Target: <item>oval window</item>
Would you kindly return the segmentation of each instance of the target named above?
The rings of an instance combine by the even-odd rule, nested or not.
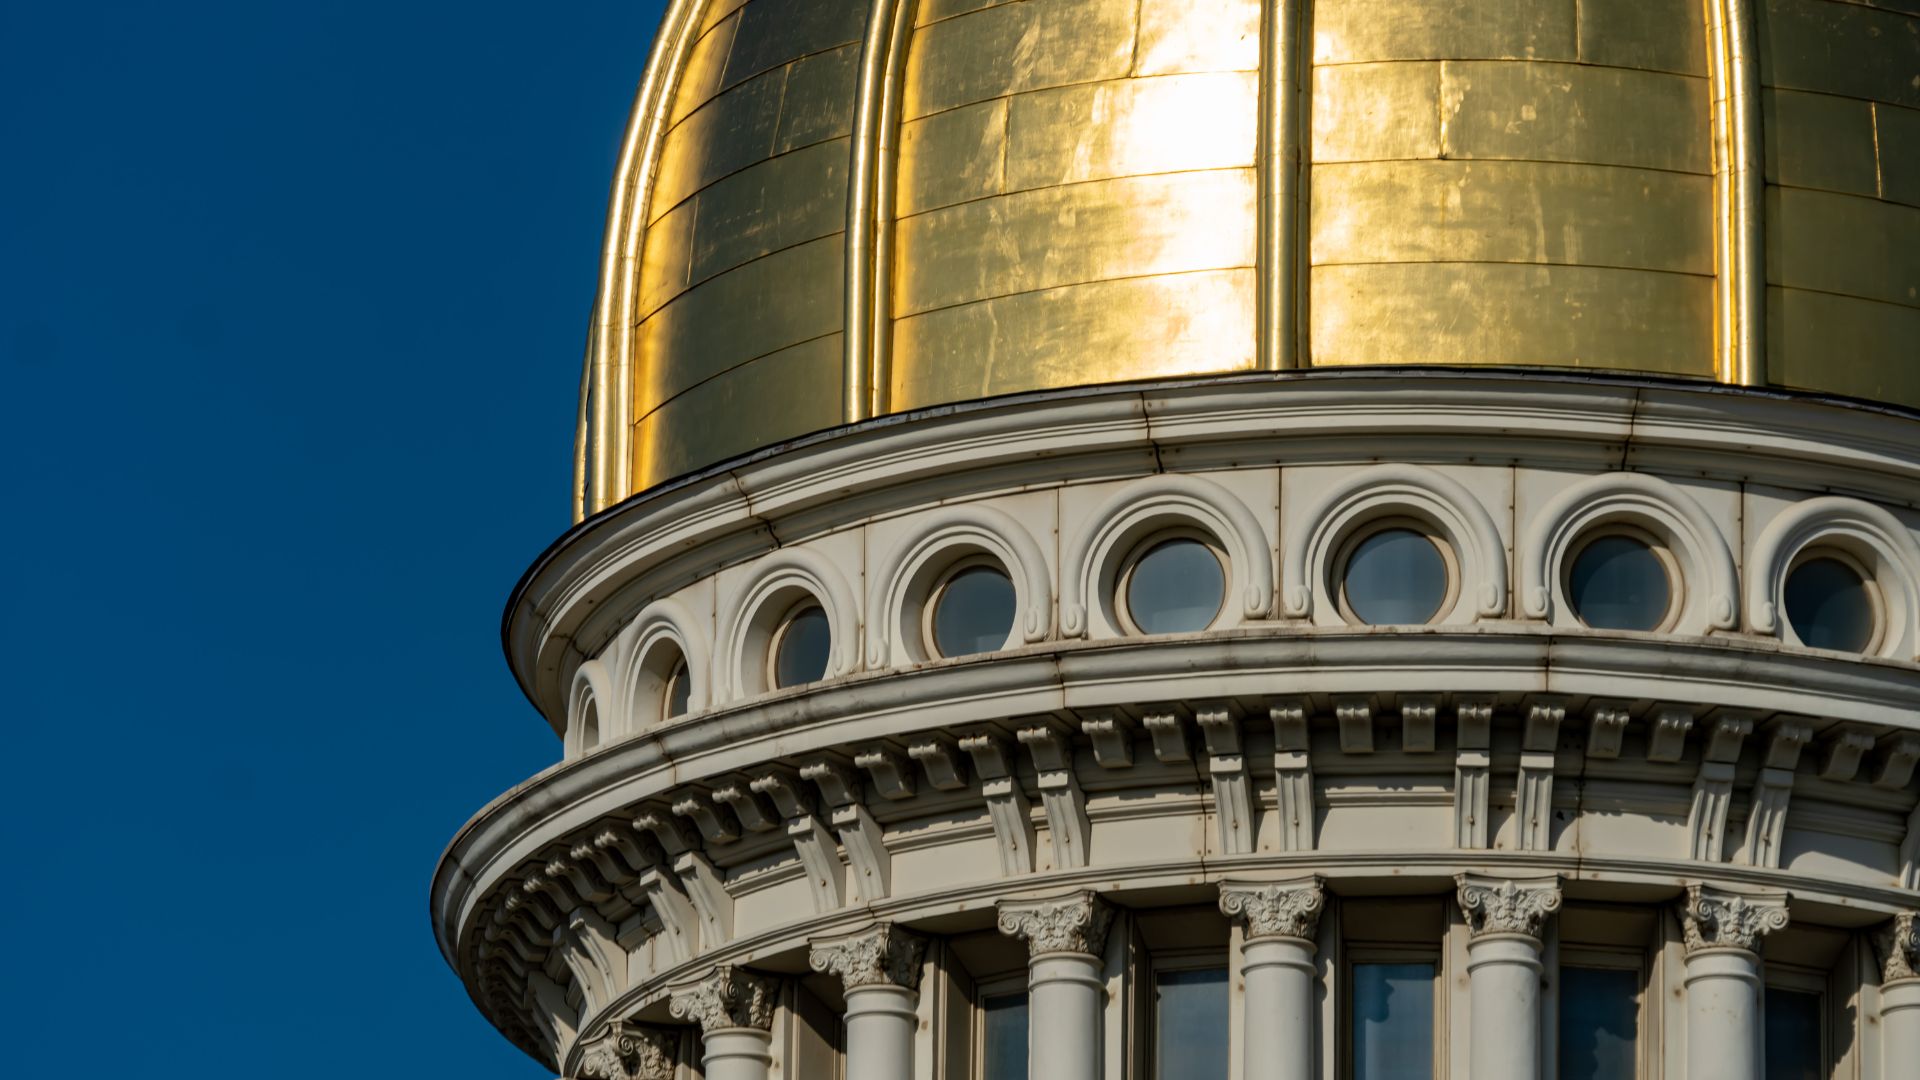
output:
[[[1853,652],[1865,652],[1873,642],[1876,626],[1875,600],[1866,581],[1851,565],[1834,557],[1816,557],[1800,563],[1788,575],[1784,590],[1785,612],[1797,638],[1808,647]]]
[[[1416,625],[1428,623],[1438,614],[1451,589],[1447,560],[1432,538],[1408,528],[1386,528],[1370,534],[1354,547],[1347,560],[1342,581],[1342,597],[1353,618],[1368,625]]]
[[[825,675],[831,652],[831,629],[824,609],[817,603],[810,602],[797,609],[781,626],[773,650],[773,683],[776,688],[785,688],[819,681]]]
[[[933,608],[930,627],[934,652],[943,657],[959,657],[998,650],[1005,646],[1014,626],[1016,602],[1015,589],[1008,575],[994,565],[972,564],[963,567],[949,577],[939,589]]]
[[[1174,538],[1154,544],[1135,560],[1127,575],[1125,591],[1126,614],[1140,633],[1151,634],[1194,632],[1211,625],[1223,605],[1226,576],[1221,561],[1207,545],[1191,538]]]
[[[1598,537],[1581,548],[1573,562],[1567,578],[1567,598],[1577,616],[1590,628],[1646,631],[1658,629],[1666,621],[1672,603],[1672,587],[1665,563],[1649,544],[1633,536],[1614,534]]]

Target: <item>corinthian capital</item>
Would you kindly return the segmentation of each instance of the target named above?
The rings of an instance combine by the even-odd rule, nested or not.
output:
[[[579,1075],[587,1080],[673,1080],[681,1032],[671,1028],[632,1024],[616,1020],[586,1048]]]
[[[1245,919],[1248,938],[1281,937],[1313,940],[1324,901],[1321,879],[1316,875],[1282,881],[1270,882],[1243,882],[1225,881],[1220,884],[1219,906],[1222,913],[1232,918]]]
[[[1080,892],[1068,896],[1026,901],[1003,901],[998,906],[998,927],[1002,933],[1024,939],[1032,955],[1059,952],[1099,955],[1112,915],[1111,909],[1092,892]]]
[[[1883,981],[1890,982],[1902,979],[1920,978],[1920,916],[1913,912],[1904,912],[1895,916],[1893,922],[1877,936],[1884,958]]]
[[[878,923],[865,929],[842,937],[817,940],[810,943],[809,964],[814,971],[839,976],[846,991],[869,986],[896,986],[911,990],[916,989],[921,975],[921,960],[925,945],[924,940],[889,923]]]
[[[1785,893],[1738,893],[1703,885],[1689,886],[1682,914],[1685,950],[1690,954],[1703,949],[1726,948],[1757,952],[1764,935],[1787,927],[1789,920]]]
[[[1466,917],[1471,938],[1487,934],[1520,934],[1539,939],[1546,917],[1560,908],[1562,899],[1557,876],[1511,879],[1462,874],[1456,878],[1459,904]]]
[[[721,965],[699,982],[671,989],[670,1011],[675,1017],[696,1021],[706,1033],[732,1028],[754,1028],[770,1031],[778,992],[778,980],[753,974],[731,966]]]

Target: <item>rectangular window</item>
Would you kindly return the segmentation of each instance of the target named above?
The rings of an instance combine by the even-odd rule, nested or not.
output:
[[[1559,1075],[1562,1080],[1635,1080],[1639,1055],[1641,972],[1628,968],[1566,966],[1560,968],[1559,999]]]
[[[1796,991],[1770,985],[1766,990],[1764,1012],[1766,1080],[1824,1080],[1826,1075],[1822,1025],[1822,995],[1816,992]]]
[[[1430,962],[1356,962],[1351,965],[1351,996],[1350,1003],[1353,1080],[1432,1080],[1434,1059],[1436,963]]]
[[[1029,1008],[1027,992],[988,995],[981,1002],[982,1032],[980,1061],[982,1080],[1028,1080]]]
[[[1218,967],[1160,971],[1155,975],[1155,1042],[1157,1050],[1157,1076],[1163,1080],[1226,1080],[1228,1075],[1229,1003],[1227,968]]]

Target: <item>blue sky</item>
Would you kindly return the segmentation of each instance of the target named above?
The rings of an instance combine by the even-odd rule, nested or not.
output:
[[[488,798],[558,758],[558,745],[513,685],[498,651],[498,613],[518,573],[566,526],[573,406],[609,176],[660,3],[100,3],[9,0],[0,9],[0,428],[7,590],[0,914],[10,932],[0,1003],[10,1034],[5,1073],[34,1078],[96,1068],[147,1077],[552,1077],[488,1029],[435,949],[425,910],[429,874],[446,840]]]

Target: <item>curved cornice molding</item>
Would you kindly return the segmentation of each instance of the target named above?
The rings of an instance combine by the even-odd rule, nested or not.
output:
[[[765,448],[635,496],[577,526],[553,545],[518,582],[503,619],[503,643],[519,684],[560,734],[573,667],[601,651],[648,602],[680,585],[848,521],[1073,476],[1085,479],[1139,476],[1170,465],[1185,471],[1242,466],[1251,461],[1375,462],[1387,451],[1435,462],[1501,459],[1585,472],[1618,468],[1847,493],[1902,504],[1920,484],[1920,417],[1901,410],[1806,395],[1627,376],[1447,369],[1379,369],[1283,372],[1053,391],[890,415]]]

